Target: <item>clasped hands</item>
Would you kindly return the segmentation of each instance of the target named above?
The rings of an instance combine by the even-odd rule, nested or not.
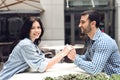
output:
[[[66,56],[73,61],[74,61],[74,60],[76,56],[76,52],[75,48],[71,45],[66,45],[62,51],[65,55]]]

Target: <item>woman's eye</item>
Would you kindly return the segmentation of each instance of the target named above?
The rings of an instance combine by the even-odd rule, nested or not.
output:
[[[42,27],[39,26],[36,28],[40,29]]]
[[[34,29],[34,27],[30,28],[33,29]]]

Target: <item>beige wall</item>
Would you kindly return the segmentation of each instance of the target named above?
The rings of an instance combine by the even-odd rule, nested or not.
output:
[[[40,2],[45,11],[41,16],[42,21],[45,28],[45,33],[42,39],[43,40],[41,44],[44,45],[64,45],[64,0],[40,0]]]
[[[116,12],[115,17],[115,40],[116,40],[119,47],[119,51],[120,49],[120,14],[119,16],[120,12],[120,0],[116,0],[115,5]]]

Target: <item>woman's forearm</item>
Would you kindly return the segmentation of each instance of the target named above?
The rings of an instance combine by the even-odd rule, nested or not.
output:
[[[48,69],[55,64],[59,62],[62,58],[66,56],[65,53],[61,52],[58,53],[49,61],[47,66],[46,69],[47,70]]]

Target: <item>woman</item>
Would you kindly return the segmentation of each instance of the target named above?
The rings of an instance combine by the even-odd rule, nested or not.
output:
[[[48,69],[56,63],[60,61],[61,59],[67,55],[72,48],[70,47],[66,47],[54,57],[53,58],[49,60],[50,59],[45,58],[44,53],[42,53],[42,52],[38,47],[38,43],[39,45],[42,36],[44,32],[42,23],[41,22],[39,18],[34,17],[30,17],[30,18],[26,20],[21,29],[21,34],[20,32],[19,40],[15,41],[15,43],[14,43],[12,48],[11,53],[7,61],[4,65],[3,68],[0,73],[0,80],[5,80],[10,78],[15,74],[22,72],[29,68],[29,67],[37,71],[42,72],[46,71]]]

